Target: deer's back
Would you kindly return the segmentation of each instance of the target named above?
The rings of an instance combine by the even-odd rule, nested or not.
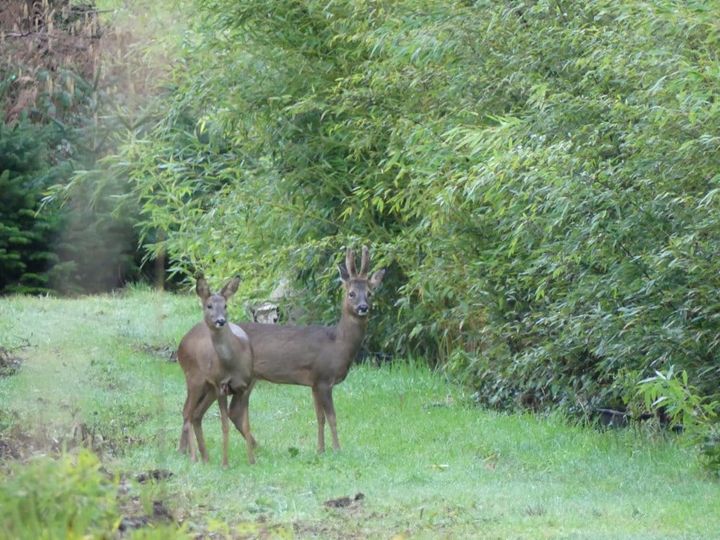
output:
[[[334,327],[314,326],[299,326],[253,323],[240,323],[241,328],[248,334],[253,350],[253,370],[256,377],[278,383],[297,384],[311,386],[317,379],[332,380],[334,375],[339,383],[344,377],[351,360],[337,341]]]

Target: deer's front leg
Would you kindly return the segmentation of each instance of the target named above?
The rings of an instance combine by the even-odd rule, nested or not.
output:
[[[325,416],[322,393],[319,387],[313,385],[312,390],[314,403],[317,420],[318,430],[317,434],[318,442],[318,453],[324,453],[325,449],[324,434]]]
[[[209,457],[205,443],[202,425],[202,420],[207,410],[216,398],[216,392],[210,387],[206,386],[204,393],[192,412],[191,420],[197,443],[203,461],[207,462],[209,461]]]
[[[318,419],[318,452],[323,453],[325,448],[324,439],[324,426],[326,418],[330,426],[334,449],[339,451],[340,447],[337,433],[336,422],[336,418],[332,394],[332,385],[317,385],[313,387],[313,395],[315,403],[316,415]]]
[[[241,433],[245,439],[246,443],[248,461],[251,465],[255,463],[254,450],[257,444],[250,431],[249,418],[249,398],[252,388],[252,384],[234,396],[230,406],[230,417],[236,427]]]
[[[227,402],[227,397],[225,394],[221,393],[218,398],[218,402],[220,410],[223,441],[222,456],[222,464],[226,469],[228,466],[228,457],[229,435],[228,407]]]
[[[333,447],[336,451],[340,449],[339,439],[338,438],[336,424],[336,417],[332,394],[332,386],[330,386],[321,391],[322,404],[325,414],[325,416],[330,427],[333,443]]]

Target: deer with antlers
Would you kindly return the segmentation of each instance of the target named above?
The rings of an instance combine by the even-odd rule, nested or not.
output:
[[[340,446],[337,433],[335,412],[332,393],[334,387],[346,378],[349,368],[359,349],[366,332],[371,305],[371,296],[381,283],[385,273],[384,268],[370,275],[370,256],[368,248],[364,246],[362,252],[360,270],[356,270],[355,259],[352,249],[347,250],[344,264],[337,265],[345,293],[339,322],[333,326],[304,326],[246,323],[239,324],[247,334],[253,347],[253,378],[277,383],[309,386],[312,390],[318,427],[317,437],[319,454],[325,451],[324,427],[326,420],[330,427],[334,449],[338,450]],[[229,412],[243,417],[248,414],[241,406],[236,411]]]

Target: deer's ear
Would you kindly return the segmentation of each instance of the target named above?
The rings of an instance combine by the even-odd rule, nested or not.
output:
[[[344,283],[347,283],[350,279],[350,275],[346,266],[344,263],[337,265],[339,272],[341,278]]]
[[[196,294],[202,299],[208,298],[211,294],[208,284],[204,277],[198,277],[196,284]]]
[[[385,269],[381,269],[373,273],[368,282],[372,289],[376,289],[381,283],[385,274],[386,270]]]
[[[224,297],[226,300],[228,299],[237,292],[240,282],[240,278],[236,276],[225,285],[220,292],[220,295]]]

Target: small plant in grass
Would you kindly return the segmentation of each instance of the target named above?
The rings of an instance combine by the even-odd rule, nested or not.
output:
[[[720,408],[720,402],[700,395],[696,388],[690,384],[687,372],[683,370],[677,373],[672,365],[666,372],[656,371],[654,376],[642,380],[639,384],[638,394],[642,399],[646,409],[656,413],[662,412],[668,419],[671,427],[681,427],[688,436],[688,441],[700,447],[706,466],[716,474],[720,474],[720,422],[718,422],[718,412]]]
[[[38,458],[25,465],[18,465],[5,472],[0,473],[0,499],[2,531],[6,538],[25,539],[52,538],[79,538],[113,530],[119,519],[116,502],[116,485],[101,472],[98,457],[86,450],[82,450],[75,456],[65,456],[58,460],[47,457]]]

